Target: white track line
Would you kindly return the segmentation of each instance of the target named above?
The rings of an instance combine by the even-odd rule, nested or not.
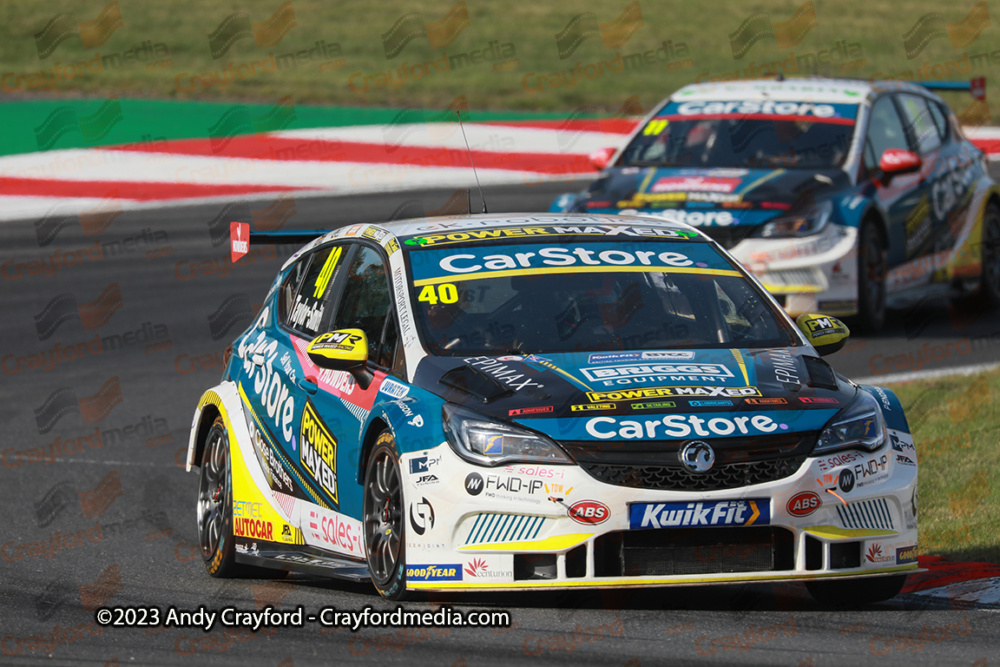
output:
[[[470,148],[475,151],[492,151],[527,154],[536,153],[548,153],[573,155],[586,154],[603,147],[621,145],[626,135],[583,131],[466,123],[465,128]],[[466,149],[458,123],[425,123],[414,124],[358,126],[337,128],[319,128],[274,132],[273,137],[370,143],[379,150],[395,146]]]
[[[962,376],[973,375],[992,370],[1000,367],[1000,362],[972,365],[932,370],[918,371],[906,373],[891,374],[858,378],[852,378],[855,383],[860,384],[875,385],[894,384],[953,376]]]

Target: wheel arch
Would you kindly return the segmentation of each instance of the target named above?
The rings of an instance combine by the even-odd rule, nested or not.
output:
[[[370,454],[378,437],[383,431],[391,429],[388,423],[380,416],[372,419],[368,425],[363,437],[361,446],[359,452],[359,457],[357,469],[357,483],[363,486],[366,466]]]
[[[862,225],[869,221],[873,222],[878,230],[884,244],[888,249],[889,243],[889,235],[888,224],[884,212],[875,205],[871,203],[859,218],[859,223],[858,227],[859,233],[859,243],[860,241],[860,230]]]
[[[187,466],[188,470],[194,467],[200,467],[200,463],[209,431],[212,425],[218,417],[222,414],[219,408],[215,404],[206,403],[198,416],[197,424],[193,432],[193,439],[189,446]]]

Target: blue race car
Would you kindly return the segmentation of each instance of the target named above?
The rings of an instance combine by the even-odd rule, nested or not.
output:
[[[599,151],[591,157],[602,172],[585,192],[560,196],[550,210],[611,214],[642,214],[699,227],[725,247],[758,278],[792,316],[817,310],[838,316],[855,316],[858,328],[875,332],[882,327],[890,298],[902,304],[936,290],[959,296],[979,290],[991,305],[1000,304],[1000,188],[989,178],[983,153],[964,137],[958,120],[941,99],[922,86],[892,81],[874,82],[813,78],[696,84],[682,88],[657,107],[633,133],[623,148]],[[936,84],[939,88],[962,87],[968,84]]]
[[[854,385],[820,358],[842,347],[849,330],[834,317],[806,313],[794,323],[757,281],[708,236],[685,224],[628,215],[527,214],[423,219],[322,231],[283,265],[252,324],[227,350],[224,377],[198,400],[186,464],[200,467],[198,526],[205,565],[212,576],[229,576],[260,566],[371,581],[382,595],[397,600],[412,592],[654,586],[787,580],[803,581],[820,601],[876,601],[894,596],[917,565],[917,456],[902,407],[890,389]],[[246,253],[246,229],[234,222],[233,253]]]

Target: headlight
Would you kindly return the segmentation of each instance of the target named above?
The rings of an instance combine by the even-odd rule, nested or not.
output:
[[[829,222],[832,211],[832,203],[828,200],[811,208],[792,214],[782,216],[762,226],[756,235],[763,238],[800,237],[816,234],[823,230]]]
[[[854,448],[874,451],[880,448],[887,439],[887,430],[881,409],[877,401],[865,391],[859,391],[856,397],[849,406],[840,411],[827,425],[820,435],[813,454],[826,453],[843,449]]]
[[[537,462],[553,464],[568,464],[572,462],[554,442],[542,435],[513,425],[499,422],[478,413],[447,403],[443,409],[444,428],[451,446],[459,456],[477,465],[494,466],[511,462]]]

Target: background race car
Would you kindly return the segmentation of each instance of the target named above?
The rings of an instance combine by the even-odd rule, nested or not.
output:
[[[894,81],[867,82],[813,78],[691,85],[681,89],[653,110],[621,150],[604,149],[591,157],[604,172],[585,192],[560,196],[550,210],[601,213],[639,213],[697,226],[724,245],[766,285],[792,316],[817,310],[837,315],[854,315],[861,330],[880,330],[890,298],[925,293],[931,286],[952,296],[980,289],[988,303],[1000,304],[1000,190],[988,175],[984,155],[964,137],[956,116],[927,87]],[[926,84],[930,87],[955,88],[962,84]],[[983,79],[974,88],[982,95]]]

